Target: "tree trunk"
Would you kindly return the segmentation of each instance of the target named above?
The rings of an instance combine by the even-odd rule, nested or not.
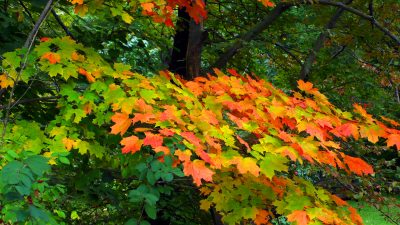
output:
[[[191,80],[196,77],[200,76],[201,66],[201,53],[203,42],[203,23],[201,22],[197,24],[189,16],[185,9],[178,9],[178,20],[177,24],[176,33],[174,37],[174,41],[173,50],[171,56],[171,60],[169,64],[169,70],[182,76],[186,80]]]

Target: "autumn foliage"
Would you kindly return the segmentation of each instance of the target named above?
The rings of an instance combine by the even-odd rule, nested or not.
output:
[[[285,215],[287,220],[300,225],[313,224],[362,224],[362,220],[354,208],[337,196],[294,173],[292,168],[296,165],[309,165],[327,172],[338,171],[359,176],[370,176],[374,174],[374,168],[364,160],[342,149],[344,143],[349,140],[364,140],[400,150],[400,124],[384,117],[376,120],[359,105],[355,104],[353,112],[343,111],[333,105],[312,83],[299,80],[297,90],[286,93],[264,80],[229,69],[225,72],[215,68],[213,73],[188,81],[168,71],[162,71],[151,77],[133,72],[130,66],[120,63],[109,64],[93,49],[87,48],[68,37],[58,38],[42,38],[40,43],[33,48],[22,69],[20,56],[25,50],[5,54],[3,64],[5,73],[0,76],[0,86],[6,90],[13,90],[20,83],[26,83],[37,76],[49,83],[56,78],[62,83],[58,89],[54,116],[43,125],[14,116],[16,123],[3,125],[5,141],[2,146],[15,153],[28,152],[41,157],[34,162],[43,166],[43,171],[38,172],[32,167],[30,172],[39,178],[49,170],[47,163],[56,166],[71,164],[67,157],[72,151],[116,168],[129,167],[137,169],[138,165],[125,163],[120,153],[127,157],[139,155],[141,159],[149,159],[143,167],[147,170],[150,163],[165,165],[169,170],[164,177],[155,178],[147,175],[145,184],[130,192],[129,197],[134,202],[141,202],[149,218],[156,218],[156,204],[160,194],[152,189],[158,181],[169,182],[182,173],[191,178],[203,197],[200,207],[206,211],[213,207],[222,217],[222,221],[228,224],[236,224],[242,221],[251,221],[258,225],[269,224],[276,216]],[[204,1],[168,0],[154,1],[140,1],[141,12],[155,21],[173,27],[174,8],[184,8],[197,24],[207,17]],[[84,0],[72,0],[76,13],[85,14],[89,9]],[[1,177],[12,189],[17,183],[23,185],[25,181],[14,181],[3,172]],[[29,205],[33,205],[29,188],[23,192],[15,189]],[[116,13],[127,23],[133,22],[131,16],[122,10]],[[30,160],[14,165],[16,169],[26,168]],[[273,7],[273,2],[262,0],[264,6]],[[34,198],[41,196],[35,192]],[[38,75],[29,71],[36,70]],[[135,1],[126,1],[131,5]],[[30,126],[30,131],[23,130]]]

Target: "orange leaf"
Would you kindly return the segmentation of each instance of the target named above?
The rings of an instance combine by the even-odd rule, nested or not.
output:
[[[341,125],[330,131],[332,133],[338,137],[348,137],[352,135],[356,140],[360,137],[359,136],[358,128],[355,124],[351,123],[347,123],[342,125]]]
[[[148,3],[141,3],[142,8],[146,11],[151,12],[153,11],[154,5],[154,4],[150,2]]]
[[[153,134],[149,132],[145,132],[146,137],[145,138],[143,141],[143,145],[149,145],[154,149],[162,145],[163,141],[163,137],[161,135],[157,134]]]
[[[202,184],[201,180],[204,179],[202,180],[210,182],[212,181],[212,177],[214,173],[213,171],[205,166],[205,162],[200,160],[194,160],[193,162],[189,161],[185,162],[184,165],[184,169],[183,171],[186,176],[192,175],[194,182],[198,187]]]
[[[273,7],[276,5],[274,3],[269,0],[258,0],[261,1],[264,6],[269,7]]]
[[[41,58],[42,59],[46,59],[48,60],[50,64],[54,64],[60,62],[61,57],[60,56],[59,54],[51,52],[46,52],[48,53],[43,54]]]
[[[123,135],[131,125],[132,121],[129,117],[129,115],[122,113],[116,113],[115,115],[111,117],[111,120],[116,123],[111,128],[111,134],[116,134],[121,133],[121,135]]]
[[[142,143],[142,142],[138,137],[134,136],[130,136],[130,137],[123,138],[120,143],[124,146],[122,149],[122,153],[126,154],[127,153],[131,152],[132,154],[140,150]]]
[[[165,156],[166,155],[169,155],[170,153],[170,151],[168,147],[163,146],[159,146],[155,148],[154,147],[154,151],[157,153],[159,152],[163,152]]]
[[[76,4],[81,5],[83,4],[83,0],[69,0],[72,4]]]
[[[363,138],[367,137],[368,141],[372,142],[370,143],[375,143],[379,141],[379,137],[381,137],[385,135],[385,131],[379,127],[377,126],[369,126],[371,127],[362,126],[360,129],[360,134]]]
[[[400,134],[391,134],[388,136],[387,145],[388,147],[396,145],[398,150],[400,150]]]
[[[187,150],[183,151],[179,150],[176,150],[174,155],[178,156],[179,160],[183,162],[189,162],[190,160],[191,155],[192,155],[191,151]]]
[[[47,37],[42,37],[41,39],[40,37],[40,42],[45,42],[51,40],[51,38]]]
[[[361,107],[361,106],[357,104],[353,104],[354,109],[355,109],[354,111],[358,113],[368,121],[373,121],[372,116],[366,112],[366,110]]]
[[[62,141],[65,147],[68,151],[71,150],[75,142],[75,141],[69,138],[63,138]]]
[[[367,163],[363,160],[359,158],[349,156],[342,154],[344,161],[348,166],[351,171],[358,175],[361,175],[366,174],[364,175],[373,174],[374,172],[372,166]]]
[[[312,90],[313,88],[313,84],[309,82],[304,82],[303,80],[299,80],[298,82],[297,80],[298,86],[298,88],[303,91],[307,92]]]
[[[237,164],[237,168],[240,173],[243,174],[247,173],[248,172],[254,175],[255,176],[259,176],[260,168],[257,166],[256,161],[254,158],[246,157],[247,158],[236,157],[235,158],[233,161],[234,164]]]
[[[348,208],[350,212],[350,217],[354,223],[358,225],[362,225],[363,223],[363,221],[361,217],[357,212],[356,209],[350,206]]]
[[[193,132],[182,132],[180,135],[190,142],[192,144],[198,147],[202,146],[201,144],[201,140],[198,137],[197,138]]]
[[[332,195],[331,198],[338,206],[341,206],[348,205],[348,203],[337,196],[336,195]]]
[[[306,212],[301,210],[297,210],[295,211],[294,211],[290,214],[287,217],[289,222],[296,222],[297,224],[298,225],[307,225],[309,221],[309,219]]]
[[[258,210],[258,212],[254,221],[256,225],[259,225],[268,224],[269,220],[269,212],[265,210]]]

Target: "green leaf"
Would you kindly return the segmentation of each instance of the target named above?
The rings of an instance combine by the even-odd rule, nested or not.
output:
[[[288,170],[288,166],[287,164],[289,160],[286,157],[279,155],[268,153],[266,153],[264,158],[261,160],[260,165],[260,170],[264,175],[270,179],[275,175],[275,171],[282,171],[287,172]]]
[[[32,156],[24,160],[24,162],[32,171],[35,175],[39,176],[39,177],[43,175],[44,173],[49,171],[51,167],[49,166],[48,161],[45,157],[37,155],[33,156]]]
[[[69,159],[66,157],[60,157],[58,158],[61,163],[69,165],[70,163]]]
[[[23,169],[24,165],[22,162],[17,161],[13,161],[4,166],[3,169],[1,171],[1,179],[3,183],[10,184],[18,184],[20,181],[20,171]]]
[[[155,205],[145,204],[144,207],[146,214],[152,219],[156,219],[157,215],[157,210]]]

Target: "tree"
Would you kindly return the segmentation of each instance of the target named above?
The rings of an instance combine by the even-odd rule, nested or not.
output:
[[[314,3],[301,1],[278,2],[262,1],[207,1],[207,8],[203,1],[89,1],[75,0],[55,4],[52,0],[46,2],[4,1],[2,14],[6,25],[16,34],[23,31],[28,39],[14,44],[25,47],[3,53],[0,79],[2,118],[2,167],[0,179],[1,218],[4,223],[109,223],[148,224],[158,217],[176,224],[184,223],[203,224],[211,223],[208,214],[198,213],[199,208],[206,210],[213,206],[227,224],[252,221],[256,224],[268,224],[281,215],[298,224],[361,224],[362,220],[354,208],[338,197],[297,173],[297,168],[310,167],[336,178],[357,176],[361,181],[369,179],[374,170],[357,152],[347,152],[345,145],[366,146],[365,141],[392,149],[400,150],[400,124],[385,117],[376,119],[358,104],[353,104],[353,114],[337,108],[308,81],[299,80],[294,88],[294,80],[334,79],[313,74],[312,64],[329,40],[339,42],[351,33],[351,27],[344,28],[343,33],[332,34],[330,30],[350,23],[339,24],[342,17],[348,20],[364,20],[371,28],[379,31],[377,40],[383,42],[380,49],[396,56],[399,45],[395,25],[384,25],[375,17],[388,7],[399,6],[396,2],[370,2],[367,15],[361,9],[365,4],[348,1],[344,3],[320,0]],[[274,29],[270,36],[278,34],[281,40],[265,41],[264,31],[275,23],[296,20],[305,15],[317,16],[316,10],[324,10],[325,15],[334,12],[316,39],[307,38],[313,45],[302,61],[294,50],[285,30]],[[270,61],[261,55],[260,43],[272,43],[273,51],[283,51],[273,64],[285,59],[288,72],[274,77],[278,84],[284,81],[295,90],[289,95],[268,82],[250,75],[241,75],[231,68],[225,73],[218,69],[212,69],[214,75],[198,76],[214,65],[222,68],[243,62],[243,56],[247,54],[248,66],[256,72],[266,69],[256,60]],[[386,72],[394,87],[391,69],[399,66],[395,58],[383,68],[375,68],[389,56],[368,55],[369,64],[358,55],[375,51],[363,38],[373,37],[356,37],[365,47],[347,52],[374,73],[378,70],[380,80]],[[353,44],[341,45],[334,43],[335,54],[327,59],[332,60]],[[232,18],[230,27],[221,31],[225,18]],[[194,207],[189,209],[173,208],[173,203]],[[190,188],[198,188],[203,197],[195,195],[188,201],[194,192]],[[306,31],[298,22],[294,25],[301,32]],[[244,48],[260,50],[242,54]],[[396,99],[383,91],[379,96]],[[228,41],[230,34],[244,33]],[[384,15],[385,20],[393,19],[396,15]],[[284,77],[289,73],[300,74],[292,78]],[[300,43],[301,51],[307,48],[307,43]],[[167,67],[183,77],[165,71]],[[29,31],[25,28],[33,22],[33,28]],[[218,40],[229,43],[218,46]],[[281,72],[281,68],[273,67],[274,71]],[[323,25],[327,17],[318,22]],[[64,37],[55,37],[62,32]]]

